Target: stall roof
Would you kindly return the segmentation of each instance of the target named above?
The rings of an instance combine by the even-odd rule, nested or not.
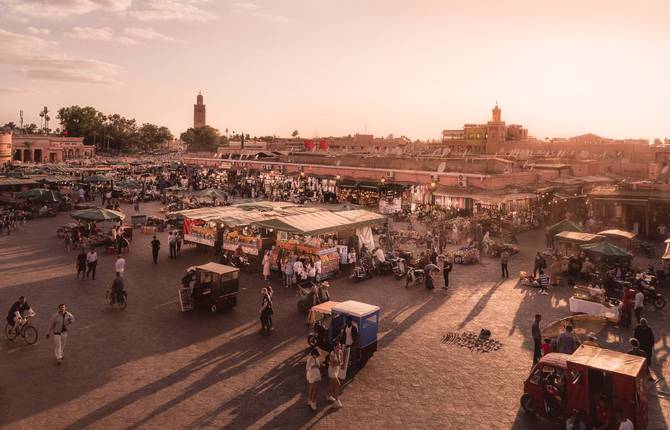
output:
[[[568,358],[567,362],[577,364],[596,369],[628,376],[633,377],[637,377],[644,368],[646,359],[642,357],[624,353],[603,348],[586,345],[582,345]]]
[[[295,203],[278,201],[250,201],[232,205],[232,207],[245,208],[261,210],[271,210],[282,209],[299,206]]]
[[[594,234],[577,232],[568,231],[564,231],[553,236],[557,241],[562,241],[576,243],[590,243],[599,241],[604,239],[604,236]]]
[[[359,227],[381,221],[385,216],[362,210],[356,211],[344,211],[335,213],[327,211],[323,211],[311,213],[279,217],[278,218],[254,223],[262,227],[288,232],[313,235]]]
[[[332,311],[342,313],[360,318],[367,316],[376,312],[381,309],[377,306],[351,300],[349,300],[338,304],[332,307]]]
[[[565,219],[557,223],[552,225],[547,228],[547,233],[550,235],[554,235],[565,231],[578,232],[583,232],[583,229],[573,222],[569,220]]]
[[[210,262],[203,265],[198,266],[194,266],[191,268],[216,273],[222,275],[234,272],[239,271],[239,269],[234,267],[228,266],[222,264]]]
[[[630,240],[634,239],[636,236],[636,234],[632,232],[616,229],[612,229],[608,230],[605,230],[598,233],[600,235],[612,237],[624,238]]]
[[[588,243],[579,246],[586,251],[588,251],[608,257],[626,257],[631,258],[632,254],[629,253],[621,248],[606,242],[600,242],[596,243]]]
[[[32,179],[10,178],[0,178],[0,187],[5,186],[12,186],[33,185],[37,185],[38,183],[36,180]]]

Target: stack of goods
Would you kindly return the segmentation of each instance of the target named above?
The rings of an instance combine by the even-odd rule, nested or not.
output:
[[[336,250],[320,256],[322,264],[322,273],[330,273],[339,270],[340,260],[339,254]]]

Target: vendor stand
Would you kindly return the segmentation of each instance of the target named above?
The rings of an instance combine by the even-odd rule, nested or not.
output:
[[[595,243],[592,243],[580,245],[580,247],[596,264],[603,263],[611,267],[615,266],[618,263],[625,262],[629,263],[632,259],[633,255],[623,249],[620,248],[607,242],[599,242]]]
[[[587,233],[583,233],[571,231],[564,231],[553,236],[555,245],[555,246],[563,249],[565,256],[571,251],[579,252],[579,245],[589,244],[602,241],[606,238],[603,236]]]
[[[608,321],[617,324],[620,319],[620,315],[618,305],[618,300],[614,301],[607,298],[604,289],[587,286],[575,286],[573,295],[569,300],[570,311],[574,314],[584,314],[605,317]]]
[[[324,211],[279,217],[274,219],[254,223],[255,225],[277,232],[276,245],[271,254],[272,267],[277,271],[280,250],[310,257],[314,260],[320,259],[322,266],[321,278],[325,279],[333,276],[339,269],[341,257],[338,245],[345,243],[352,236],[357,236],[360,243],[367,243],[369,249],[373,243],[371,228],[372,224],[385,222],[386,216],[363,210],[332,212]]]

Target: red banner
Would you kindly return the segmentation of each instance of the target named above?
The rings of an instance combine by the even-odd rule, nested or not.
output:
[[[315,147],[315,142],[312,140],[306,140],[304,141],[305,149],[308,151],[312,151]]]
[[[319,142],[319,146],[321,150],[328,150],[329,146],[329,141],[325,140],[320,140]]]

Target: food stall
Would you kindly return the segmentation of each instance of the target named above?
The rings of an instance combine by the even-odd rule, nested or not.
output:
[[[555,247],[562,248],[563,253],[566,255],[571,251],[578,252],[582,249],[578,248],[581,245],[594,243],[603,241],[605,237],[600,235],[570,231],[563,231],[553,236],[554,238]]]
[[[369,241],[372,235],[370,225],[386,221],[386,216],[363,210],[353,210],[337,212],[322,211],[285,216],[254,223],[256,225],[276,232],[276,245],[271,254],[272,265],[275,270],[279,269],[277,265],[280,250],[313,257],[314,261],[318,257],[322,264],[322,278],[332,277],[339,269],[340,261],[340,253],[338,246],[342,242],[346,243],[349,237],[356,235],[363,241]]]
[[[604,317],[609,321],[617,324],[620,318],[618,304],[607,299],[604,289],[587,286],[574,286],[573,296],[569,300],[570,311],[574,314],[585,314]]]

